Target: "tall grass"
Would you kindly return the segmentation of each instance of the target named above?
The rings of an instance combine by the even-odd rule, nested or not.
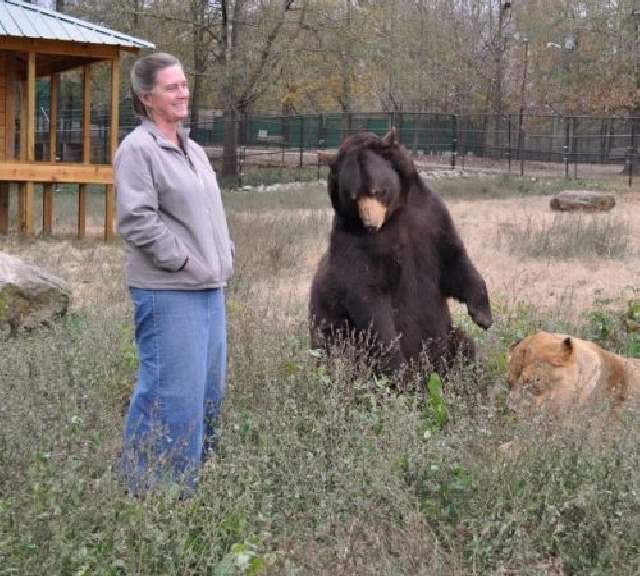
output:
[[[228,189],[239,188],[243,186],[248,186],[271,185],[283,183],[288,183],[294,181],[301,182],[326,179],[327,169],[325,166],[314,165],[294,166],[279,166],[257,165],[246,164],[242,169],[240,175],[235,177],[219,178],[223,188]]]
[[[533,258],[571,259],[588,257],[611,258],[623,258],[631,255],[632,246],[629,223],[619,216],[605,215],[587,216],[572,214],[570,215],[557,215],[550,221],[539,218],[529,217],[523,225],[503,223],[499,226],[496,239],[496,245],[498,249],[506,248],[509,252]]]
[[[500,174],[498,175],[489,175],[473,176],[462,178],[426,178],[426,181],[433,190],[446,199],[500,199],[527,196],[544,195],[550,195],[566,190],[586,189],[591,190],[617,190],[623,187],[620,182],[589,179],[568,180],[563,178],[521,177],[508,174]]]
[[[115,471],[126,399],[135,377],[136,363],[129,306],[124,288],[104,290],[104,270],[98,277],[87,307],[80,306],[60,324],[0,341],[0,574],[168,574],[183,575],[284,574],[637,574],[640,569],[640,501],[636,490],[640,480],[640,438],[631,408],[628,423],[613,434],[590,438],[588,421],[560,427],[543,419],[519,420],[505,408],[506,349],[515,338],[538,328],[587,330],[541,314],[531,307],[510,308],[495,298],[495,325],[487,334],[474,333],[484,361],[480,365],[460,368],[441,384],[433,379],[410,392],[398,393],[369,365],[348,362],[356,352],[345,345],[344,354],[326,361],[310,350],[306,320],[306,294],[285,291],[290,279],[307,272],[305,260],[310,250],[321,250],[330,224],[326,212],[257,213],[234,207],[228,215],[237,245],[237,273],[227,290],[229,337],[228,393],[221,422],[221,441],[216,457],[205,466],[197,493],[185,501],[169,489],[139,499],[127,495]],[[42,249],[38,262],[54,264],[59,257],[46,242],[12,246],[13,251]],[[114,243],[111,248],[116,285],[122,281],[122,246]],[[498,449],[508,439],[519,443],[516,454]],[[90,262],[97,255],[83,249],[78,257]],[[84,274],[92,280],[91,265]]]
[[[275,185],[268,188],[232,189],[226,190],[223,194],[224,205],[228,211],[254,212],[280,210],[307,209],[325,209],[331,208],[326,182],[291,183]]]

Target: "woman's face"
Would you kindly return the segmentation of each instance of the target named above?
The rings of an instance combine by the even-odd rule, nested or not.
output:
[[[178,66],[172,66],[161,69],[157,72],[155,85],[152,91],[141,96],[141,100],[150,112],[154,121],[163,121],[172,123],[180,121],[188,117],[189,111],[188,105],[189,101],[189,88],[182,68]]]

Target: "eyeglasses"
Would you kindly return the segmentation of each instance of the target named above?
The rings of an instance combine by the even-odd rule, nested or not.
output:
[[[185,80],[184,82],[175,83],[166,85],[167,86],[157,87],[160,91],[171,94],[176,93],[180,90],[184,92],[189,92],[189,88],[188,84]]]

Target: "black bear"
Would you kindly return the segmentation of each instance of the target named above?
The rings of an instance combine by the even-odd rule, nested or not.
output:
[[[335,213],[328,249],[320,262],[312,284],[309,310],[312,341],[315,347],[329,347],[338,334],[372,331],[378,345],[386,349],[388,354],[384,370],[392,374],[407,361],[416,359],[424,349],[435,370],[443,373],[457,354],[473,357],[473,343],[461,330],[453,327],[447,301],[450,296],[465,304],[474,322],[486,330],[493,321],[485,282],[470,260],[444,203],[423,183],[408,153],[398,143],[393,129],[383,138],[367,132],[350,136],[342,144],[336,157],[329,162],[328,190]]]

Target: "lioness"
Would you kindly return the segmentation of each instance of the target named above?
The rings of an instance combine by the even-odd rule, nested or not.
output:
[[[605,350],[597,344],[562,334],[543,332],[538,332],[513,345],[510,353],[508,369],[509,405],[516,408],[525,400],[530,400],[533,407],[544,406],[559,414],[573,407],[584,407],[597,408],[604,404],[615,410],[626,399],[635,396],[640,388],[640,361],[625,358]]]

